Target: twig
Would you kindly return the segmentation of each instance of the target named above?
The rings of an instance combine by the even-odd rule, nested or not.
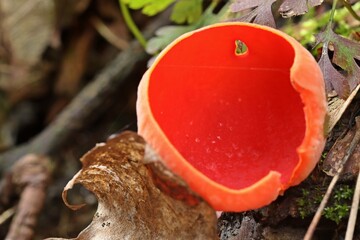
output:
[[[360,193],[360,171],[358,174],[357,181],[354,193],[351,209],[345,237],[345,240],[352,240],[353,238],[356,222],[359,207]]]
[[[137,44],[133,44],[126,50],[121,53],[106,67],[96,76],[94,80],[85,87],[82,90],[51,124],[32,140],[29,144],[23,145],[0,155],[0,171],[4,171],[5,167],[8,170],[12,163],[27,153],[33,153],[45,155],[51,154],[69,139],[73,133],[81,129],[91,116],[96,112],[100,112],[103,104],[107,97],[125,81],[132,71],[138,61],[145,59],[146,55]]]
[[[17,207],[15,215],[11,223],[10,229],[5,239],[10,240],[19,239],[23,240],[32,239],[34,234],[34,229],[37,223],[38,216],[44,204],[46,196],[46,189],[48,185],[50,177],[50,168],[49,159],[43,157],[30,154],[25,156],[15,164],[12,170],[12,182],[15,188],[21,188],[22,190],[19,203]]]
[[[14,215],[15,211],[15,207],[11,207],[13,208],[10,208],[3,212],[0,216],[0,225],[7,221],[8,219]]]
[[[360,17],[354,10],[351,5],[348,1],[349,0],[342,0],[342,1],[344,5],[350,13],[356,20],[360,21]]]
[[[34,153],[44,155],[48,155],[53,153],[68,140],[73,133],[85,127],[88,120],[93,114],[101,112],[102,107],[105,101],[107,101],[109,94],[111,93],[127,80],[130,74],[138,62],[142,61],[148,57],[137,41],[133,41],[127,49],[123,51],[98,74],[92,82],[87,85],[59,115],[52,123],[37,136],[28,143],[20,146],[12,150],[0,154],[0,174],[7,170],[21,157],[28,153]],[[145,35],[149,36],[153,34],[155,30],[164,25],[168,24],[169,12],[167,11],[149,24],[145,31]]]
[[[323,211],[329,199],[335,185],[339,178],[339,174],[336,174],[329,185],[327,190],[316,212],[308,229],[304,238],[304,240],[311,240],[314,233],[317,225],[321,217]]]
[[[129,47],[129,43],[123,39],[120,38],[115,35],[98,17],[92,17],[91,20],[92,25],[93,25],[99,34],[111,44],[115,46],[117,48],[121,50],[123,50]]]
[[[327,190],[318,208],[314,217],[313,218],[304,238],[304,240],[311,240],[314,233],[317,225],[321,217],[321,215],[329,199],[334,187],[336,184],[338,180],[340,175],[343,170],[346,163],[352,154],[360,140],[360,118],[359,116],[355,118],[356,124],[356,129],[355,134],[345,155],[338,169],[336,174],[329,185]]]
[[[11,66],[4,64],[0,64],[0,73],[4,73],[7,74],[11,73]]]

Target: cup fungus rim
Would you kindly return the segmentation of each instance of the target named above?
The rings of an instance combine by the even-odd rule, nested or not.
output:
[[[315,61],[309,52],[304,49],[296,40],[284,33],[276,29],[252,23],[226,22],[211,25],[186,33],[169,44],[156,58],[152,65],[145,73],[140,83],[138,93],[137,107],[138,123],[139,133],[144,136],[157,142],[157,146],[149,145],[164,159],[174,157],[181,162],[173,162],[165,161],[166,165],[173,170],[176,168],[175,173],[183,177],[190,187],[218,210],[240,211],[259,208],[273,201],[286,189],[301,182],[313,169],[318,161],[312,156],[308,155],[307,151],[312,148],[317,147],[321,154],[324,144],[324,136],[318,133],[323,131],[323,121],[313,122],[312,118],[314,114],[321,118],[321,115],[326,115],[326,101],[324,89],[315,89],[306,85],[307,80],[298,73],[304,69],[304,61],[310,61],[307,67],[313,68],[318,81],[322,80],[322,75],[320,69],[314,66]],[[298,158],[298,162],[292,171],[291,177],[287,183],[281,183],[280,178],[282,173],[272,170],[266,175],[248,187],[237,189],[227,187],[211,179],[193,166],[185,159],[170,141],[155,119],[149,101],[149,93],[148,89],[151,75],[155,67],[165,54],[174,46],[183,40],[198,32],[224,26],[243,26],[255,28],[275,34],[283,39],[290,45],[294,52],[294,58],[290,69],[290,81],[294,89],[299,95],[304,106],[305,130],[305,134],[300,145],[296,149]],[[250,203],[243,200],[244,195],[249,197],[254,190],[258,195],[265,194],[267,195],[259,202],[259,196],[255,197],[256,201]],[[220,200],[215,194],[229,193],[234,198],[230,201],[220,196]],[[200,181],[207,183],[202,186],[195,189],[193,188]],[[310,102],[315,100],[317,104],[324,102],[323,106],[315,106]],[[324,96],[317,96],[318,92],[323,92]],[[318,113],[313,108],[319,108]],[[303,165],[309,163],[309,168]],[[272,183],[270,186],[265,183]],[[213,191],[210,195],[208,191]],[[234,200],[239,202],[234,204]],[[234,206],[225,206],[229,204]],[[324,85],[319,82],[320,86]],[[311,99],[307,98],[311,95]],[[316,137],[313,136],[314,132]]]

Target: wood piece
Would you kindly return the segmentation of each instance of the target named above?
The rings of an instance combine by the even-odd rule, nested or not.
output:
[[[146,59],[147,55],[137,42],[133,41],[127,49],[123,51],[96,76],[93,81],[86,86],[59,115],[52,123],[37,136],[28,143],[20,146],[16,148],[0,154],[0,175],[11,167],[19,158],[28,153],[42,154],[47,155],[53,153],[69,139],[73,133],[85,127],[89,117],[100,112],[103,104],[107,99],[108,95],[126,81],[137,63]],[[169,12],[166,11],[150,24],[144,32],[146,36],[150,35],[159,27],[168,23]]]

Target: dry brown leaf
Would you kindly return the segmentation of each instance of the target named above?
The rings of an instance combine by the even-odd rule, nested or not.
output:
[[[302,15],[308,12],[309,8],[310,8],[321,5],[323,1],[324,0],[284,0],[281,5],[279,9],[279,13],[285,18]]]
[[[0,71],[0,89],[15,94],[20,90],[25,90],[29,92],[35,91],[38,86],[34,83],[39,80],[37,70],[31,69],[40,62],[43,52],[48,45],[52,36],[54,29],[54,14],[55,16],[54,2],[46,0],[35,0],[31,1],[23,0],[0,0],[0,47],[1,51],[0,64],[7,67],[7,71]],[[46,69],[42,70],[40,74],[42,77]]]
[[[356,132],[356,128],[354,127],[347,132],[342,138],[338,138],[334,145],[327,154],[326,159],[324,160],[322,168],[329,176],[334,176],[337,172],[343,161],[344,156],[348,151],[350,144]],[[349,159],[346,163],[343,170],[342,174],[340,175],[340,179],[345,180],[355,180],[358,174],[360,166],[360,144],[358,144]]]
[[[346,100],[344,100],[336,96],[329,98],[328,103],[329,120],[327,124],[327,128],[326,133],[330,133],[343,114],[354,98],[358,92],[360,87],[360,85],[358,85],[352,92]]]
[[[98,145],[81,158],[83,167],[66,186],[63,193],[63,197],[67,205],[74,210],[80,208],[82,205],[71,205],[66,202],[67,191],[72,188],[78,182],[97,196],[99,203],[97,211],[91,224],[78,235],[77,239],[195,239],[217,239],[215,211],[206,203],[189,191],[183,182],[164,167],[160,162],[150,159],[145,166],[144,161],[144,154],[145,142],[140,136],[131,132],[125,132],[105,142]],[[162,192],[154,183],[161,186]]]
[[[1,25],[3,34],[6,36],[11,47],[10,51],[11,51],[12,60],[16,62],[27,63],[25,64],[33,65],[38,61],[47,45],[51,36],[53,30],[54,20],[54,2],[46,0],[35,0],[31,1],[23,0],[0,0],[0,7],[3,17]]]
[[[234,13],[241,12],[245,10],[252,10],[247,13],[243,15],[239,18],[233,20],[239,21],[252,22],[273,27],[275,28],[276,27],[274,18],[272,12],[272,7],[273,3],[277,0],[235,0],[230,6],[230,11]]]

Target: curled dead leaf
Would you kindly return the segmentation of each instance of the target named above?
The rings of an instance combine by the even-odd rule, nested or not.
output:
[[[81,205],[73,206],[66,201],[67,191],[79,183],[92,192],[97,196],[99,203],[97,211],[91,224],[78,235],[77,239],[203,239],[217,239],[215,211],[206,203],[192,193],[181,179],[175,176],[168,170],[152,154],[152,161],[147,160],[148,164],[144,164],[144,157],[145,141],[138,135],[131,132],[125,132],[105,142],[98,145],[81,158],[83,167],[66,186],[63,193],[65,203],[72,209],[78,209]],[[167,189],[170,191],[161,191],[155,184],[160,185],[162,190]]]

